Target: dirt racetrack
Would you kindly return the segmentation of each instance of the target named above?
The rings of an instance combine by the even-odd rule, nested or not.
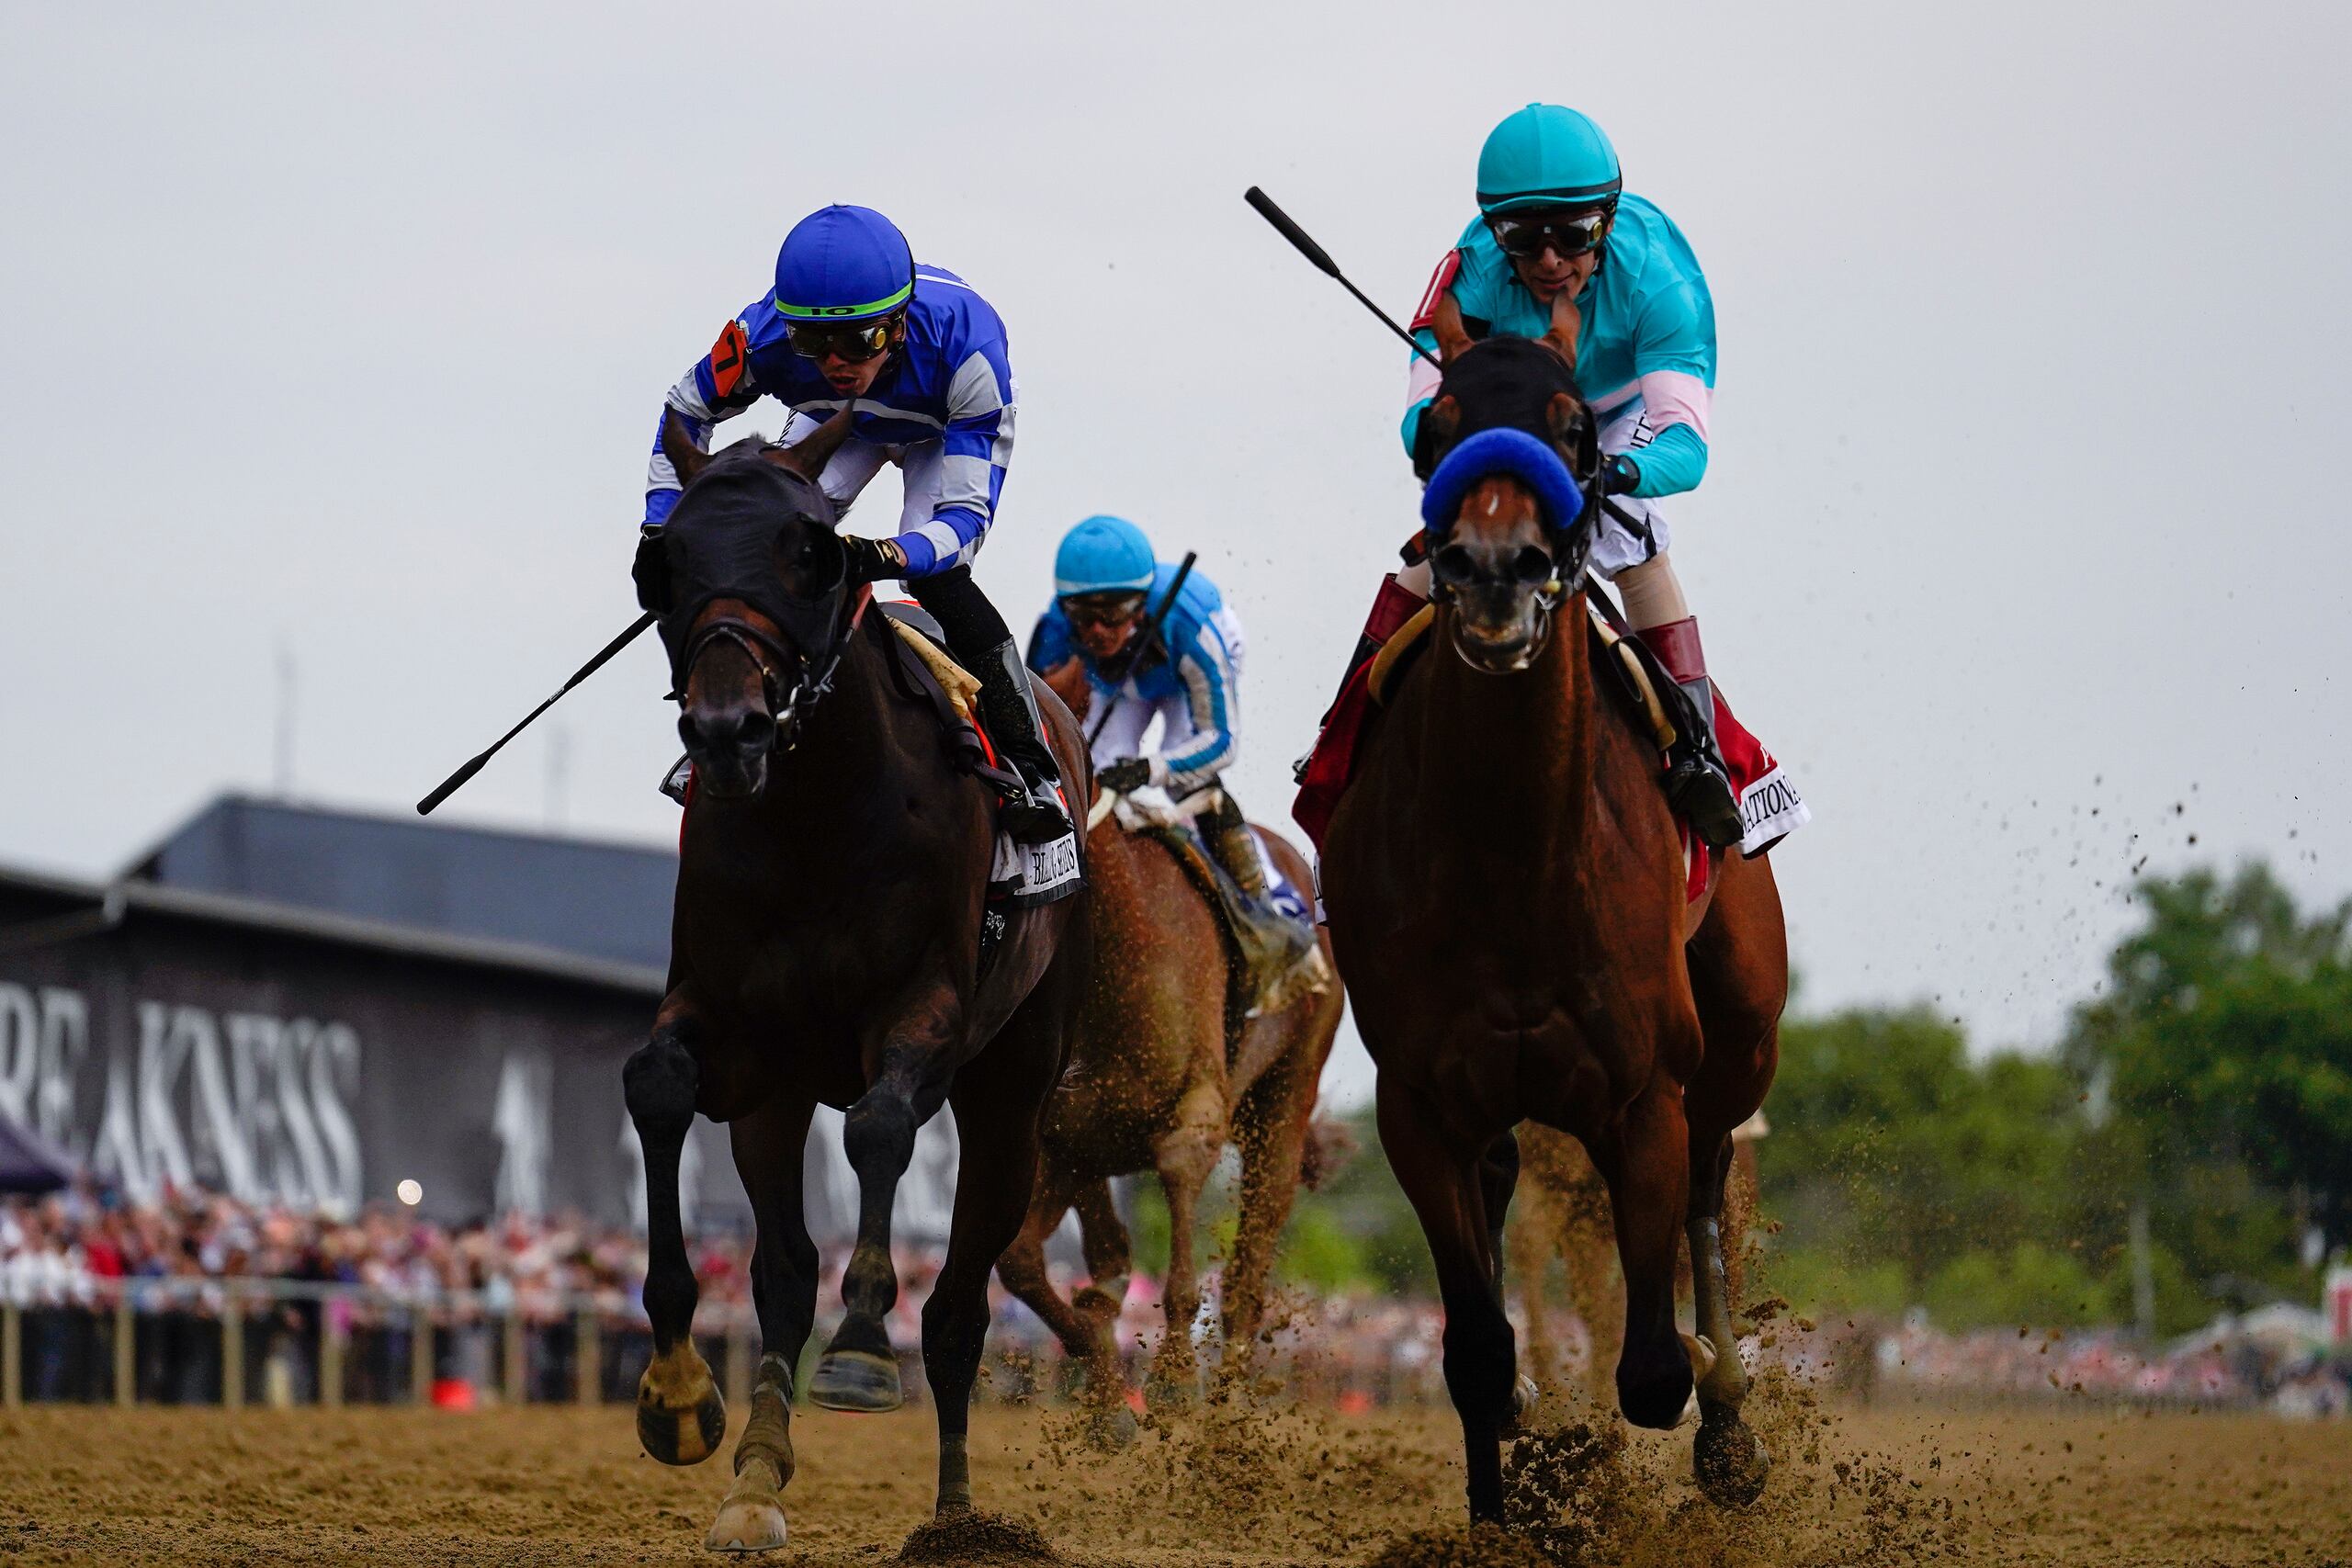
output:
[[[1726,1522],[1688,1485],[1688,1433],[1548,1444],[1522,1482],[1549,1477],[1569,1501],[1532,1520],[1561,1562],[1747,1565],[1873,1563],[2352,1564],[2352,1437],[2344,1427],[2231,1416],[1823,1410],[1785,1391],[1762,1424],[1780,1463],[1765,1504]],[[424,1564],[693,1562],[725,1482],[724,1461],[669,1471],[639,1454],[627,1407],[512,1412],[114,1410],[44,1406],[0,1416],[0,1560],[12,1562],[366,1562]],[[1519,1564],[1543,1562],[1523,1540],[1462,1529],[1460,1472],[1451,1419],[1438,1412],[1360,1416],[1194,1413],[1109,1461],[1067,1443],[1067,1416],[991,1406],[975,1413],[976,1489],[983,1507],[1034,1525],[1066,1563],[1189,1567],[1340,1563]],[[910,1411],[878,1418],[811,1413],[795,1422],[802,1467],[788,1496],[792,1540],[769,1562],[840,1568],[891,1562],[929,1511],[931,1418]],[[1056,1561],[950,1549],[929,1562]]]

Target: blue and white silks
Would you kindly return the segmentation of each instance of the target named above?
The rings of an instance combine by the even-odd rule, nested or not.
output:
[[[951,272],[918,265],[904,343],[859,404],[850,436],[820,477],[823,489],[846,507],[887,461],[903,468],[905,496],[896,538],[907,555],[909,579],[929,576],[970,562],[996,515],[1013,444],[1017,399],[1003,323],[989,304]],[[794,412],[780,439],[794,445],[845,404],[811,362],[793,352],[787,339],[788,322],[769,295],[751,304],[668,394],[664,409],[677,412],[701,448],[708,451],[713,425],[751,407],[763,395],[775,397]],[[645,521],[660,523],[676,502],[679,478],[661,448],[659,425],[648,471]]]
[[[1094,706],[1086,728],[1103,723],[1091,751],[1096,764],[1141,754],[1145,733],[1155,716],[1164,722],[1150,780],[1179,800],[1207,786],[1237,756],[1238,719],[1238,696],[1245,648],[1241,625],[1213,582],[1195,566],[1163,623],[1168,653],[1114,684],[1107,681],[1080,647],[1057,600],[1040,617],[1030,646],[1029,665],[1042,672],[1076,657],[1085,663]],[[1157,565],[1147,605],[1158,608],[1179,568],[1165,561]]]

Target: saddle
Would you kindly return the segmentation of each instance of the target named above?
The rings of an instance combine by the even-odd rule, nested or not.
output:
[[[1001,759],[978,717],[976,698],[981,682],[959,666],[946,649],[944,635],[935,619],[915,604],[876,600],[890,631],[885,640],[893,683],[902,694],[933,709],[949,766],[987,783],[1000,794],[1021,787],[1019,779]],[[1000,829],[985,897],[992,908],[1022,909],[1058,901],[1079,891],[1083,885],[1081,851],[1076,831],[1046,845],[1020,845]],[[992,945],[984,929],[984,957]]]
[[[1318,947],[1312,945],[1314,913],[1312,905],[1267,852],[1257,829],[1250,829],[1268,883],[1267,903],[1277,915],[1304,928],[1310,941],[1306,958],[1285,972],[1261,995],[1252,991],[1250,958],[1239,930],[1244,897],[1229,874],[1210,851],[1193,820],[1216,802],[1216,791],[1208,788],[1179,803],[1154,786],[1128,795],[1102,794],[1088,816],[1088,831],[1111,818],[1120,830],[1156,840],[1163,846],[1214,913],[1228,956],[1227,1017],[1229,1025],[1288,1007],[1305,994],[1322,992],[1333,978]],[[1227,1027],[1228,1066],[1239,1039],[1238,1027]]]

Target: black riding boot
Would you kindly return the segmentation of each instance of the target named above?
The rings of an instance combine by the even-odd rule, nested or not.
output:
[[[1692,723],[1677,718],[1678,739],[1668,754],[1665,786],[1670,802],[1709,847],[1726,848],[1739,844],[1745,833],[1738,803],[1714,733],[1714,700],[1694,618],[1688,617],[1634,632],[1652,652],[1684,695]]]
[[[1671,805],[1690,820],[1702,840],[1712,848],[1728,848],[1741,843],[1745,830],[1738,805],[1713,729],[1712,682],[1704,676],[1679,684],[1691,708],[1702,716],[1694,735],[1680,738],[1669,750],[1666,786]]]
[[[1301,922],[1285,918],[1270,904],[1270,886],[1257,842],[1231,793],[1220,791],[1220,804],[1194,819],[1214,859],[1232,881],[1233,888],[1221,898],[1247,973],[1254,1011],[1280,1009],[1320,974],[1301,972],[1309,958],[1318,953],[1312,931]]]
[[[1029,674],[1016,643],[1010,637],[988,651],[974,672],[981,681],[980,701],[989,733],[1023,784],[1021,793],[1005,800],[1001,816],[1005,830],[1018,842],[1033,845],[1049,844],[1073,829],[1049,782],[1059,779],[1058,767],[1048,746]]]

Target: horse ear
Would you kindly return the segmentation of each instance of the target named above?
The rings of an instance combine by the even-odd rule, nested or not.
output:
[[[815,482],[829,461],[848,436],[855,406],[854,398],[798,444],[786,447],[772,447],[762,454],[767,460]]]
[[[682,486],[691,483],[710,462],[710,455],[699,447],[675,410],[665,408],[661,433],[661,445],[664,456],[671,464]]]
[[[1474,344],[1466,329],[1458,302],[1450,289],[1442,293],[1432,315],[1430,325],[1438,342],[1438,356],[1441,367],[1448,367]]]

